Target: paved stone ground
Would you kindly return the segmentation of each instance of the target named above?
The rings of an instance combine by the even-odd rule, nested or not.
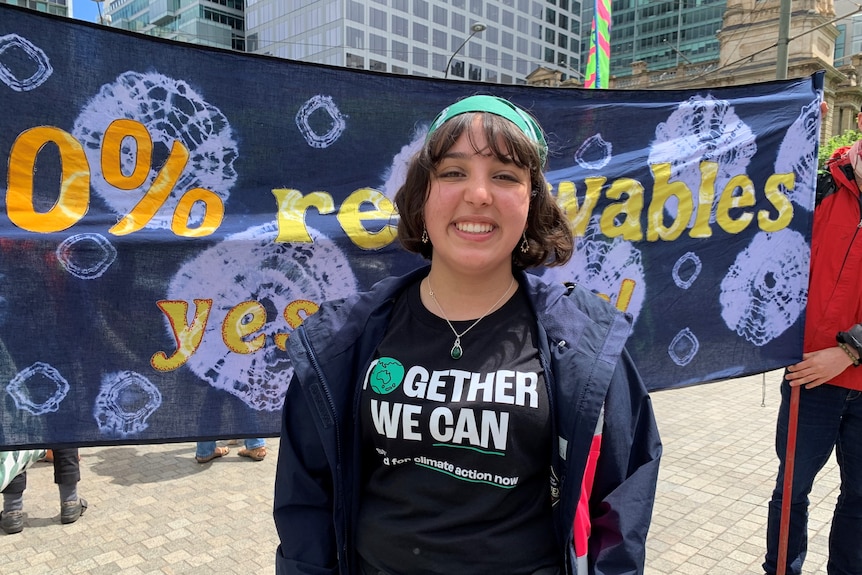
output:
[[[777,463],[774,446],[775,422],[780,401],[779,386],[783,371],[776,371],[750,377],[681,389],[656,392],[652,396],[664,448],[656,501],[649,538],[646,575],[721,575],[762,574],[767,506],[774,485]],[[809,550],[804,569],[805,574],[825,573],[827,542],[832,512],[838,493],[839,472],[833,456],[819,475],[810,497]]]
[[[31,469],[25,499],[26,521],[23,533],[11,536],[0,533],[0,574],[7,575],[64,574],[204,574],[271,575],[277,538],[270,515],[278,440],[268,439],[269,456],[261,463],[238,457],[234,446],[228,456],[205,465],[195,464],[193,443],[82,449],[82,479],[79,492],[87,498],[91,507],[76,524],[60,525],[58,494],[49,464],[40,463]],[[653,399],[665,448],[649,545],[646,575],[733,575],[761,573],[766,510],[777,464],[773,448],[773,431],[778,402],[779,371],[747,378],[654,393]],[[811,544],[805,573],[824,573],[829,521],[837,492],[838,473],[833,457],[814,486],[810,524]]]

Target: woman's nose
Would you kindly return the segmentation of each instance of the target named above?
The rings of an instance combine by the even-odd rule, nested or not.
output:
[[[477,175],[469,179],[465,193],[465,200],[470,203],[474,204],[483,205],[489,204],[491,200],[490,184],[489,179],[485,176]]]

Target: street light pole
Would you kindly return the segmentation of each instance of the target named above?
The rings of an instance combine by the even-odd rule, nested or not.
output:
[[[111,19],[110,15],[103,15],[102,8],[102,4],[105,0],[91,0],[97,4],[98,14],[98,20],[100,25],[106,25],[110,24]]]
[[[779,8],[779,33],[777,45],[776,74],[776,79],[782,80],[787,78],[788,68],[788,51],[791,11],[791,0],[781,0]]]
[[[470,26],[471,31],[470,35],[466,38],[452,54],[449,58],[447,62],[446,67],[444,71],[444,78],[448,78],[449,70],[453,59],[469,41],[472,37],[481,32],[485,30],[487,26],[481,23],[476,23]]]

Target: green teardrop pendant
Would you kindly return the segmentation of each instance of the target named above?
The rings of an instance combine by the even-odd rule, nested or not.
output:
[[[456,341],[451,350],[450,355],[452,359],[457,360],[462,357],[462,349],[458,341]]]

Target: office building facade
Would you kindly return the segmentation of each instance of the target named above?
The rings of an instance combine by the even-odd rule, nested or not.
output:
[[[569,74],[581,68],[579,31],[581,5],[579,0],[247,0],[245,14],[248,51],[291,59],[392,73],[520,85],[532,71],[543,64]]]
[[[664,70],[686,64],[694,65],[718,59],[720,46],[716,34],[721,28],[727,0],[613,0],[610,52],[610,76],[628,76],[632,74],[632,63],[643,62],[650,71]],[[584,5],[581,35],[582,40],[581,59],[586,62],[590,40],[590,29],[594,12],[594,2],[588,1]]]
[[[114,0],[106,4],[105,12],[110,18],[110,26],[175,40],[241,51],[245,51],[245,28],[243,0]]]
[[[72,0],[0,0],[0,4],[6,4],[28,8],[40,12],[63,16],[72,16]]]

